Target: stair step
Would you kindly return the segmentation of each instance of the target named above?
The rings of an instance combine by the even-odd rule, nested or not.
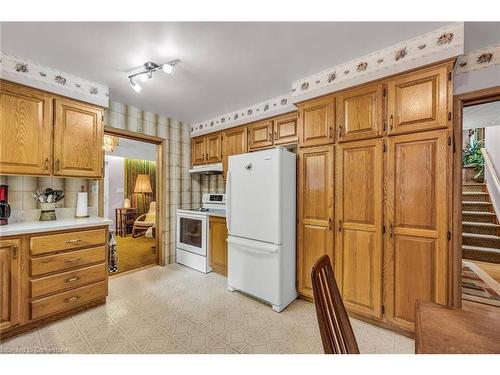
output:
[[[494,248],[500,249],[500,237],[495,235],[484,234],[470,233],[462,233],[462,241],[464,245],[473,246],[483,247]]]
[[[485,191],[485,184],[467,183],[463,184],[462,185],[462,191],[469,192],[480,192]]]
[[[476,246],[462,245],[462,254],[463,258],[488,262],[495,263],[500,263],[500,249],[486,247]]]
[[[494,223],[488,222],[482,222],[464,221],[462,223],[463,233],[489,234],[490,235],[500,235],[500,225]]]
[[[492,204],[490,202],[472,201],[462,201],[462,206],[464,210],[471,211],[487,212],[491,212],[492,208]]]
[[[496,219],[496,217],[495,213],[491,212],[469,211],[465,210],[463,211],[462,212],[462,220],[468,222],[481,222],[494,223]]]
[[[489,194],[485,192],[462,192],[462,201],[474,201],[489,202]]]

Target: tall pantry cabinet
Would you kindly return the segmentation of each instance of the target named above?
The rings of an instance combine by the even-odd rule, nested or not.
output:
[[[414,331],[415,301],[419,299],[445,304],[449,304],[450,225],[449,220],[452,146],[451,141],[452,86],[451,75],[454,62],[446,62],[426,68],[298,104],[299,109],[298,262],[298,291],[304,297],[311,299],[310,268],[320,255],[328,254],[332,261],[337,282],[347,309],[352,313],[407,332]]]

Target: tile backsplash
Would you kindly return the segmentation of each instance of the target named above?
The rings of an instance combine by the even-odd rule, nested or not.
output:
[[[97,216],[98,198],[98,187],[97,180],[89,179],[48,177],[16,176],[0,176],[0,184],[8,185],[8,203],[10,204],[12,212],[8,222],[12,223],[16,222],[38,220],[40,214],[39,203],[33,199],[32,193],[38,190],[44,190],[47,188],[51,188],[55,190],[63,190],[65,195],[63,199],[56,203],[56,216],[59,218],[67,218],[74,217],[76,206],[77,192],[80,191],[80,187],[84,185],[84,191],[88,192],[89,216]]]

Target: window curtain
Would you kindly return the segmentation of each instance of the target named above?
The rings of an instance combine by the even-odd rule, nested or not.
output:
[[[125,158],[124,163],[124,193],[125,197],[130,199],[131,203],[131,206],[138,209],[138,215],[148,212],[149,208],[151,202],[156,201],[156,193],[155,189],[156,185],[156,162],[152,161]],[[134,193],[137,176],[140,174],[145,174],[149,175],[151,186],[153,193]]]

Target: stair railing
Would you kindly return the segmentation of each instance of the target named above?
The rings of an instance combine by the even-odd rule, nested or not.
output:
[[[496,171],[489,155],[486,148],[482,148],[481,151],[484,158],[485,164],[485,179],[490,196],[498,222],[500,222],[500,179]],[[486,176],[490,176],[490,179],[486,178]]]

